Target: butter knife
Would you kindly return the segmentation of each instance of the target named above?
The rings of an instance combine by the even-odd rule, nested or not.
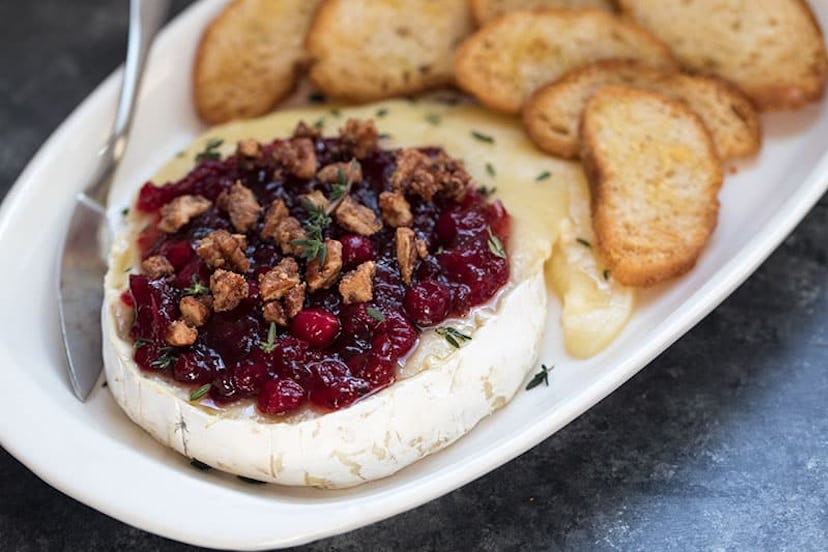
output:
[[[128,46],[122,86],[111,136],[99,153],[96,168],[87,186],[76,195],[72,213],[59,258],[58,310],[70,384],[76,397],[83,402],[88,398],[103,368],[101,326],[101,311],[103,299],[103,281],[106,270],[105,256],[112,236],[106,213],[107,196],[114,174],[125,150],[144,67],[153,40],[164,21],[169,7],[169,0],[130,0]]]

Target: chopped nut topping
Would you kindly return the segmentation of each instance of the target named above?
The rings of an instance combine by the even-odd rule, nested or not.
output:
[[[372,280],[376,270],[376,263],[373,261],[368,261],[361,264],[354,270],[344,275],[339,285],[340,294],[342,295],[344,304],[360,303],[369,301],[373,298],[372,291],[373,285]]]
[[[348,231],[362,235],[367,236],[373,235],[382,228],[382,223],[375,213],[369,208],[359,203],[351,196],[345,196],[334,212],[336,222],[343,228]]]
[[[361,159],[365,157],[378,147],[378,132],[373,120],[365,120],[349,119],[344,128],[340,129],[340,136],[343,141],[357,159]]]
[[[314,127],[307,125],[303,119],[297,125],[294,130],[293,135],[294,138],[303,138],[314,139],[319,138],[321,134],[320,130]]]
[[[158,225],[158,229],[166,233],[174,233],[187,224],[193,218],[207,211],[212,205],[211,201],[199,195],[182,195],[174,199],[160,208],[161,219]]]
[[[195,327],[200,327],[205,323],[210,313],[210,308],[208,304],[212,302],[212,298],[208,296],[202,298],[198,298],[191,296],[184,296],[179,303],[179,307],[183,320],[189,325]]]
[[[221,193],[217,199],[217,206],[221,209],[228,212],[232,223],[236,231],[244,233],[254,228],[258,220],[261,211],[261,207],[252,191],[241,183],[241,181],[237,181],[228,189]]]
[[[153,279],[169,276],[175,273],[175,269],[166,257],[162,255],[158,255],[147,258],[143,261],[141,265],[142,272]]]
[[[405,149],[397,152],[396,156],[397,166],[389,181],[394,190],[417,195],[430,202],[438,194],[460,201],[463,198],[471,181],[470,175],[466,172],[462,162],[451,158],[442,152],[435,156],[431,157],[415,149]]]
[[[239,274],[218,268],[211,276],[210,281],[210,287],[213,297],[213,309],[217,312],[231,311],[238,306],[242,299],[246,298],[249,290],[247,282],[244,277]]]
[[[288,319],[291,319],[297,315],[303,308],[306,292],[306,283],[302,283],[290,289],[285,295],[282,300],[284,307],[284,312]]]
[[[282,253],[286,255],[298,255],[302,253],[303,247],[294,243],[298,240],[302,240],[306,237],[306,233],[297,219],[293,217],[288,217],[277,226],[275,234],[275,240],[280,246]]]
[[[165,338],[166,342],[172,346],[180,347],[192,345],[196,341],[198,334],[197,329],[188,325],[184,320],[175,320],[169,326]]]
[[[333,163],[325,166],[318,172],[316,176],[319,182],[329,184],[337,183],[339,179],[339,172],[342,171],[346,180],[356,184],[362,182],[362,172],[361,165],[355,161],[350,162],[345,162]]]
[[[276,230],[278,226],[283,220],[289,216],[289,211],[284,201],[280,199],[275,199],[268,208],[264,216],[263,228],[261,234],[266,239],[275,240]]]
[[[277,144],[273,151],[273,158],[289,172],[300,178],[310,179],[315,175],[317,168],[317,161],[313,142],[307,138],[296,138]]]
[[[328,200],[322,192],[318,190],[314,190],[313,192],[306,194],[300,195],[300,200],[305,201],[309,203],[315,207],[320,208],[324,210],[328,208],[329,204]]]
[[[395,239],[396,243],[396,253],[402,278],[407,285],[411,285],[411,280],[418,256],[414,231],[409,228],[400,227],[396,229]]]
[[[225,230],[221,229],[210,233],[199,242],[196,252],[211,269],[226,268],[240,272],[247,272],[251,266],[245,252],[247,245],[246,236],[239,234],[231,234]]]
[[[379,194],[379,204],[382,215],[383,221],[392,227],[409,226],[413,223],[413,218],[408,201],[405,198],[403,193],[399,191],[391,192],[386,191]]]
[[[425,240],[419,239],[415,239],[415,245],[419,259],[423,259],[427,258],[428,254],[427,244]]]
[[[320,266],[319,259],[315,259],[308,263],[306,271],[306,278],[309,290],[313,292],[319,289],[326,289],[332,286],[335,282],[341,270],[342,264],[342,244],[338,241],[330,239],[325,239],[326,252],[324,265]]]
[[[263,307],[263,318],[268,322],[272,322],[282,326],[288,326],[288,320],[283,307],[279,301],[273,301],[265,304]]]
[[[261,296],[264,301],[270,301],[280,299],[284,296],[286,292],[300,283],[298,271],[298,266],[295,260],[289,256],[280,261],[278,265],[267,272],[259,275],[259,291]]]
[[[254,139],[246,139],[238,142],[237,145],[236,153],[240,167],[249,170],[255,167],[255,164],[262,159],[262,148],[258,141]]]

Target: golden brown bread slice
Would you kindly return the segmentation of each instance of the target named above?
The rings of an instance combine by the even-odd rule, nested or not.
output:
[[[723,173],[709,134],[699,117],[684,104],[652,92],[624,87],[611,86],[601,89],[588,100],[581,123],[582,161],[591,187],[593,222],[598,245],[614,278],[625,285],[648,286],[682,274],[692,268],[716,225],[719,205],[717,194],[723,179]]]
[[[761,132],[759,116],[749,99],[733,85],[717,77],[692,76],[675,72],[663,72],[634,61],[620,60],[607,60],[576,69],[562,78],[539,89],[528,99],[522,110],[524,128],[532,140],[541,150],[566,158],[577,158],[580,152],[579,124],[586,101],[598,90],[607,85],[621,85],[653,91],[684,102],[700,117],[710,132],[720,158],[729,159],[755,154],[761,146]]]
[[[319,0],[233,0],[212,22],[201,37],[194,68],[194,93],[196,109],[202,119],[212,124],[264,114],[292,91],[295,86],[299,69],[306,57],[303,45],[305,34]]]
[[[454,65],[455,76],[460,86],[488,107],[508,113],[518,113],[525,99],[540,86],[558,78],[568,71],[591,62],[611,58],[635,59],[657,68],[672,69],[675,63],[668,49],[648,32],[631,21],[602,10],[543,9],[510,13],[488,23],[461,44],[456,53]]]
[[[678,2],[667,2],[663,0],[619,0],[622,8],[670,46],[681,63],[690,70],[719,75],[735,83],[749,95],[761,109],[780,109],[797,107],[821,97],[824,90],[828,64],[822,31],[805,0],[698,0]]]
[[[450,84],[452,80],[451,62],[454,48],[472,29],[471,17],[465,0],[325,0],[318,10],[308,34],[306,45],[314,60],[310,73],[311,80],[322,90],[331,96],[357,102],[364,102],[413,93]]]
[[[541,8],[567,8],[571,9],[586,8],[593,8],[613,11],[616,7],[611,0],[469,0],[469,4],[476,22],[481,25],[495,18],[510,12]]]

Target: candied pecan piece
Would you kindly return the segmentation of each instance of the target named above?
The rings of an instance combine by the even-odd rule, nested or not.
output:
[[[296,316],[303,308],[306,292],[306,283],[302,283],[292,288],[286,293],[282,299],[285,314],[289,320],[290,319]]]
[[[306,278],[309,290],[313,292],[319,289],[326,289],[332,286],[335,282],[341,270],[342,264],[342,244],[338,241],[330,239],[325,239],[325,262],[321,266],[318,258],[313,260],[308,263],[306,271]]]
[[[315,127],[307,125],[304,120],[300,120],[293,132],[293,138],[302,138],[315,139],[320,137],[321,133],[319,129]]]
[[[247,245],[246,236],[238,234],[231,234],[225,230],[219,229],[210,233],[199,242],[196,252],[210,268],[229,268],[242,272],[248,272],[250,265],[245,253]]]
[[[175,269],[166,257],[162,255],[155,255],[144,260],[141,265],[142,272],[153,279],[169,276],[175,273]]]
[[[315,175],[317,168],[317,162],[314,144],[309,138],[295,138],[290,140],[279,143],[274,147],[273,154],[274,159],[289,172],[300,178],[309,179]]]
[[[374,234],[382,228],[382,223],[373,210],[357,202],[353,197],[349,195],[343,198],[341,202],[334,211],[334,215],[337,223],[346,230],[360,235],[369,236]]]
[[[262,147],[256,139],[246,139],[238,142],[237,145],[236,154],[238,158],[239,166],[244,169],[250,170],[254,168],[257,162],[261,161],[263,157]]]
[[[348,162],[340,162],[327,165],[320,169],[316,176],[319,182],[327,184],[337,183],[339,179],[340,170],[346,182],[359,183],[362,181],[362,172],[361,165],[355,160]]]
[[[470,175],[466,172],[462,162],[451,158],[443,152],[431,157],[415,149],[405,149],[397,152],[396,157],[397,166],[390,179],[391,186],[394,190],[419,196],[428,201],[432,200],[438,194],[457,200],[462,199],[471,181]]]
[[[420,259],[424,259],[427,258],[428,254],[427,244],[425,240],[419,239],[415,239],[415,245],[417,253]]]
[[[288,320],[284,308],[279,301],[271,301],[263,306],[262,314],[265,321],[275,323],[281,326],[288,326]]]
[[[249,291],[247,282],[242,275],[222,269],[218,269],[211,275],[210,282],[210,287],[213,297],[213,309],[218,312],[230,311],[237,307],[242,300],[247,297]]]
[[[362,159],[368,155],[377,148],[378,142],[378,132],[373,120],[369,120],[347,119],[345,127],[340,129],[340,137],[344,143],[350,150],[357,159]]]
[[[198,334],[197,329],[189,325],[184,320],[177,320],[170,323],[166,333],[165,339],[168,344],[172,346],[180,347],[192,345],[196,341]]]
[[[373,279],[376,269],[376,263],[373,261],[368,261],[361,264],[354,270],[344,275],[339,285],[339,291],[343,298],[344,304],[360,303],[370,301],[373,297]]]
[[[184,296],[179,303],[179,308],[181,312],[182,318],[188,325],[195,327],[199,327],[203,325],[209,317],[210,311],[210,306],[212,299],[208,297],[204,299],[191,296]]]
[[[413,216],[408,202],[405,198],[403,193],[399,191],[391,192],[386,191],[379,194],[379,206],[382,213],[383,221],[392,227],[409,226],[413,223]]]
[[[289,211],[284,201],[280,199],[276,199],[271,204],[266,211],[264,216],[263,227],[260,235],[266,239],[275,240],[276,230],[280,223],[289,216]]]
[[[280,246],[282,253],[286,255],[298,255],[302,253],[303,249],[302,245],[296,244],[297,241],[302,240],[306,237],[306,233],[297,219],[293,217],[288,217],[277,226],[275,240]]]
[[[415,234],[410,228],[400,227],[396,229],[395,237],[396,247],[396,254],[402,278],[407,285],[411,285],[411,280],[418,257]]]
[[[207,211],[212,205],[211,201],[199,195],[188,195],[190,194],[176,197],[168,203],[161,207],[160,213],[161,218],[158,224],[158,229],[166,233],[174,233],[187,224],[193,218]]]
[[[252,191],[241,183],[241,181],[236,181],[229,189],[222,192],[217,199],[217,206],[228,213],[231,221],[235,229],[239,232],[247,232],[254,228],[258,220],[261,211],[261,207]]]
[[[298,271],[298,265],[294,259],[290,257],[286,257],[279,262],[276,266],[265,273],[259,275],[259,291],[261,296],[264,301],[270,301],[280,299],[284,296],[286,292],[300,283]]]
[[[307,194],[303,194],[299,196],[303,204],[306,203],[316,208],[326,210],[329,205],[329,201],[322,192],[318,190],[314,190],[313,192]]]

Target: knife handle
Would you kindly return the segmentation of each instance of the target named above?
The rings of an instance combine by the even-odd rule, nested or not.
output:
[[[86,196],[104,206],[112,179],[111,174],[123,155],[132,122],[145,64],[154,38],[164,22],[169,8],[170,0],[130,0],[129,24],[127,54],[119,100],[110,138],[100,153],[98,178],[93,179],[92,184],[85,192]]]

